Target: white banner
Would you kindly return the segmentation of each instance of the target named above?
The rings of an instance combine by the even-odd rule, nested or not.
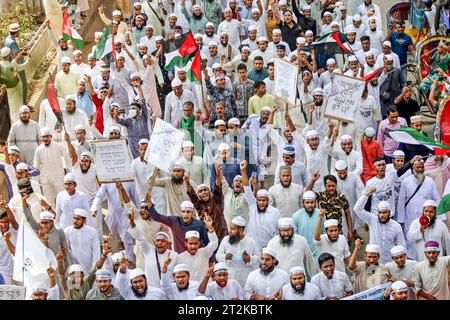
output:
[[[329,88],[326,92],[327,98],[325,113],[324,115],[328,117],[349,122],[354,122],[355,117],[355,113],[362,100],[362,93],[364,89],[365,82],[361,79],[354,78],[338,74],[334,74],[334,79]]]
[[[165,122],[157,117],[153,131],[150,138],[150,142],[145,155],[144,159],[154,166],[170,174],[173,165],[178,158],[181,150],[181,146],[184,140],[185,133],[175,128],[170,124]]]
[[[277,97],[281,98],[292,106],[295,106],[296,97],[297,91],[297,87],[298,67],[282,59],[276,58],[274,61],[274,74],[275,72],[273,95]]]
[[[392,282],[387,282],[375,287],[359,293],[342,299],[340,300],[384,300],[384,294],[387,288],[391,286]]]
[[[92,153],[94,157],[97,174],[98,179],[100,183],[109,183],[117,181],[127,181],[134,180],[134,174],[131,168],[131,156],[125,139],[119,139],[115,140],[106,140],[92,141]]]
[[[0,300],[25,300],[25,287],[12,285],[0,285]]]

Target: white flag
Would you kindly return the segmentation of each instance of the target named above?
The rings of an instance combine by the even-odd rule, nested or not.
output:
[[[47,269],[51,266],[56,270],[57,262],[54,253],[44,245],[26,221],[22,218],[19,227],[16,246],[14,262],[14,271],[13,278],[15,281],[22,282],[25,287],[30,287],[37,282],[48,282]]]

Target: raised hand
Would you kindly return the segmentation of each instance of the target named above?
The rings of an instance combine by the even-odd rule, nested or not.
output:
[[[134,212],[131,210],[128,214],[128,220],[131,227],[131,228],[135,228],[136,226],[134,219]]]
[[[112,252],[112,246],[111,248],[110,243],[112,238],[112,234],[111,233],[107,236],[104,236],[104,241],[102,247],[102,251],[105,256],[111,252]]]
[[[320,177],[320,172],[318,171],[313,174],[313,179],[314,181],[318,181]]]
[[[47,268],[47,273],[49,277],[50,278],[54,278],[55,274],[55,270],[50,266],[51,267]]]
[[[376,187],[374,186],[372,186],[368,188],[365,193],[366,196],[369,196],[375,192],[376,192]]]
[[[241,171],[246,170],[247,166],[247,162],[248,161],[245,160],[241,161],[240,166]]]
[[[172,258],[171,260],[170,255],[171,253],[169,252],[166,258],[165,258],[163,266],[166,268],[169,266],[172,261]]]
[[[58,253],[56,256],[56,260],[58,261],[62,261],[65,256],[65,248],[63,247]]]
[[[214,269],[215,261],[208,269],[206,275],[204,276],[209,278],[212,277],[212,276],[214,272]]]
[[[361,239],[356,239],[355,242],[355,249],[356,247],[359,251],[361,249],[363,242],[363,240]]]
[[[205,214],[204,219],[205,220],[203,220],[209,232],[213,232],[214,231],[213,222],[212,218],[207,214]]]

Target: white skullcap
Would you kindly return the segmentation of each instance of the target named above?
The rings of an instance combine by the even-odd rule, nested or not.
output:
[[[68,270],[68,274],[71,274],[75,272],[84,272],[83,267],[79,264],[71,264],[73,265],[69,266]]]
[[[204,184],[200,184],[199,186],[198,184],[196,191],[197,189],[197,192],[203,188],[207,188],[209,190],[210,189],[208,185]]]
[[[232,9],[230,7],[226,7],[223,11],[224,11],[224,13],[228,12],[232,12]]]
[[[228,120],[228,124],[239,125],[240,127],[240,122],[238,118],[232,118]]]
[[[406,253],[406,249],[401,245],[398,245],[391,248],[390,252],[392,257],[394,257],[405,254]]]
[[[378,206],[378,210],[389,210],[390,212],[391,208],[390,203],[386,201],[382,201],[380,202],[379,202]]]
[[[302,198],[304,200],[316,200],[316,196],[314,192],[310,190],[306,191],[305,191]]]
[[[364,134],[365,136],[370,137],[374,137],[376,133],[375,129],[371,127],[369,127],[365,129]]]
[[[411,123],[415,123],[422,122],[422,119],[420,115],[417,115],[410,117],[410,121]]]
[[[75,132],[78,131],[82,130],[86,130],[85,126],[81,124],[79,124],[75,126],[74,129]]]
[[[217,43],[214,41],[210,41],[208,45],[208,47],[216,46],[217,48]]]
[[[201,38],[203,38],[202,34],[198,33],[194,35],[194,39]]]
[[[215,28],[214,24],[210,22],[207,22],[205,26],[206,27],[211,27]]]
[[[64,182],[76,182],[76,177],[74,173],[67,173],[64,177]]]
[[[141,276],[145,276],[145,272],[142,269],[138,268],[134,268],[136,269],[131,270],[129,274],[129,279],[131,280],[137,277]]]
[[[42,211],[40,214],[40,220],[52,220],[52,221],[54,220],[54,216],[51,212],[47,211]]]
[[[228,268],[226,264],[223,262],[219,262],[214,265],[213,271],[214,273],[219,272],[228,272]]]
[[[150,29],[154,30],[154,27],[150,24],[149,24],[145,26],[145,29]]]
[[[35,293],[39,292],[46,293],[47,295],[48,291],[48,285],[46,283],[42,282],[37,282],[32,285],[32,292]]]
[[[173,170],[178,169],[185,170],[185,168],[184,164],[180,163],[181,162],[176,162],[173,166],[172,170],[173,168]]]
[[[305,33],[305,36],[311,36],[309,35],[313,36],[314,35],[313,31],[309,30],[308,29]]]
[[[160,35],[159,35],[155,37],[155,41],[162,41],[164,38]]]
[[[308,139],[317,138],[318,136],[318,135],[317,131],[313,130],[310,130],[306,132],[305,136],[308,141]]]
[[[367,22],[371,22],[369,21],[374,20],[376,21],[376,17],[374,16],[372,16],[368,18]]]
[[[381,44],[384,45],[385,45],[391,48],[392,45],[390,41],[385,41]]]
[[[338,7],[343,6],[343,2],[339,1],[338,0],[335,4],[335,7]]]
[[[149,144],[149,140],[145,138],[141,138],[143,139],[140,139],[138,143],[139,145],[144,144]]]
[[[66,63],[71,64],[71,59],[68,57],[62,57],[61,62],[62,64]]]
[[[192,9],[194,10],[195,9],[201,9],[201,6],[197,4],[193,5]]]
[[[221,32],[219,36],[221,37],[224,36],[228,36],[228,33],[224,31],[222,32]]]
[[[268,41],[267,37],[263,36],[261,36],[257,38],[257,42],[268,42]]]
[[[182,272],[189,272],[189,269],[187,265],[185,264],[177,264],[173,269],[173,273]]]
[[[314,95],[322,95],[323,97],[324,93],[324,92],[322,88],[318,87],[314,89],[313,94]]]
[[[342,11],[343,10],[347,10],[347,9],[344,5],[340,5],[342,6],[339,6],[339,10]]]
[[[226,126],[226,124],[224,120],[220,119],[219,119],[215,121],[214,126],[214,127],[221,126]]]
[[[256,196],[257,198],[261,197],[264,197],[269,198],[269,192],[265,189],[261,189],[259,190],[258,191]]]
[[[16,146],[9,146],[8,149],[8,153],[11,153],[20,154],[20,149]]]
[[[336,64],[336,60],[334,58],[330,58],[326,61],[326,65],[332,64]]]
[[[120,134],[120,128],[118,126],[112,125],[114,126],[110,126],[109,130],[110,134],[112,132],[119,132]]]
[[[118,43],[122,44],[123,42],[121,38],[117,38],[116,40],[115,38],[114,44],[120,44]],[[125,57],[121,54],[117,54],[116,57],[117,60],[118,58],[119,57]]]
[[[405,153],[401,150],[396,150],[395,152],[394,150],[393,157],[394,158],[403,158],[405,157]]]
[[[261,109],[261,113],[264,112],[269,112],[270,113],[271,112],[271,108],[269,106],[265,106]]]
[[[52,135],[52,134],[51,130],[47,127],[43,127],[42,129],[41,127],[40,134],[41,136],[45,136]]]
[[[353,17],[353,20],[356,21],[361,21],[362,20],[360,15],[359,14],[355,14]]]
[[[138,73],[140,72],[133,72],[132,74],[131,72],[130,79],[137,78],[138,78],[142,80],[142,78],[140,74]]]
[[[281,30],[279,29],[273,29],[272,32],[273,36],[275,34],[281,34]]]
[[[90,60],[94,59],[95,60],[94,54],[93,53],[89,53],[88,56],[88,60]]]
[[[297,37],[296,39],[296,43],[299,44],[304,44],[306,43],[306,39],[303,37]]]
[[[374,56],[374,54],[372,50],[370,50],[364,53],[365,58],[366,57]]]
[[[392,292],[399,292],[408,290],[408,287],[406,283],[402,281],[395,281],[391,286]]]
[[[222,66],[221,67],[220,63],[215,63],[212,65],[212,69],[221,68]]]
[[[260,13],[260,12],[258,8],[253,8],[251,11],[252,15],[254,13]]]
[[[101,32],[95,32],[94,34],[95,38],[100,38],[101,37],[103,33]]]
[[[242,180],[242,176],[241,175],[237,175],[233,178],[233,182],[235,182],[237,180]]]
[[[293,227],[293,219],[288,217],[283,217],[285,218],[279,218],[278,221],[278,228],[289,228]]]
[[[65,100],[73,100],[75,102],[77,100],[77,96],[74,94],[68,94],[70,95],[66,95]]]
[[[299,274],[299,273],[305,275],[305,271],[303,267],[299,266],[296,266],[292,267],[289,271],[289,273],[292,277],[292,275]]]
[[[118,252],[113,254],[112,253],[111,259],[113,264],[120,263],[123,257],[122,253]]]
[[[287,5],[287,1],[285,0],[280,0],[279,2],[279,6],[286,5]]]
[[[262,254],[267,254],[271,256],[275,259],[277,258],[277,255],[276,251],[268,247],[265,247],[264,249],[263,247]]]
[[[348,60],[349,62],[353,62],[358,61],[356,56],[352,55],[350,56],[349,56]]]
[[[312,10],[312,6],[310,5],[306,5],[304,6],[303,7],[303,11],[306,10]]]
[[[121,15],[121,12],[119,10],[115,10],[112,12],[112,16],[114,16]]]
[[[233,218],[231,222],[236,225],[240,227],[244,227],[246,226],[246,222],[244,218],[241,216],[237,216]]]
[[[386,54],[385,56],[386,60],[391,61],[395,60],[394,59],[392,55],[390,54]]]
[[[12,50],[8,47],[4,47],[2,48],[0,53],[2,57],[6,57],[9,56],[9,55],[11,51]]]
[[[73,52],[73,56],[80,55],[82,55],[83,54],[81,50],[76,50]]]
[[[257,27],[254,25],[252,25],[248,27],[248,31],[253,31],[257,30]]]
[[[24,113],[28,112],[29,114],[30,110],[29,107],[26,105],[22,105],[19,110],[19,113]]]
[[[353,141],[352,137],[350,135],[346,134],[342,135],[340,138],[341,142],[348,141]]]
[[[74,215],[76,215],[82,217],[87,218],[89,214],[86,210],[79,208],[78,208],[74,210]]]
[[[28,172],[29,168],[28,165],[26,163],[22,162],[21,162],[17,164],[15,168],[16,171],[21,170],[27,170]]]
[[[333,226],[338,226],[338,220],[334,219],[329,219],[324,222],[324,227],[327,228]]]
[[[325,11],[323,14],[323,17],[328,16],[332,16],[332,15],[329,11]]]
[[[99,269],[101,270],[97,270],[95,274],[96,275],[96,279],[112,279],[110,271],[105,269]]]
[[[244,45],[243,47],[242,45],[241,52],[245,50],[246,51],[251,52],[251,49],[246,45]]]
[[[172,14],[169,14],[168,18],[169,16],[169,18],[174,17],[178,18],[176,17],[178,16],[174,13],[170,13]]]
[[[346,34],[351,33],[357,33],[357,32],[356,28],[352,25],[347,25],[349,26],[346,26],[344,30]]]
[[[183,201],[180,206],[180,209],[183,211],[194,211],[194,206],[191,201]]]
[[[338,170],[342,170],[347,169],[347,162],[344,160],[338,160],[335,164],[335,169]]]
[[[423,204],[423,208],[430,206],[437,207],[437,203],[433,200],[429,199],[431,200],[426,200]]]
[[[335,21],[334,21],[330,23],[330,27],[337,26],[339,26],[339,23]]]
[[[194,145],[189,139],[188,141],[184,141],[182,144],[182,149],[187,148],[194,147]]]
[[[136,2],[132,5],[135,7],[138,6],[142,6],[141,2]]]
[[[368,244],[365,249],[365,252],[368,253],[379,253],[380,251],[380,247],[378,245],[374,244]]]
[[[181,80],[177,77],[176,77],[172,80],[171,84],[172,88],[175,87],[182,86],[182,84]]]

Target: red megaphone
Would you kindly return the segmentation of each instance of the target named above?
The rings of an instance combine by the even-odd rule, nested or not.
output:
[[[426,215],[422,215],[419,220],[420,225],[424,227],[428,227],[428,226],[430,223],[430,218]]]

